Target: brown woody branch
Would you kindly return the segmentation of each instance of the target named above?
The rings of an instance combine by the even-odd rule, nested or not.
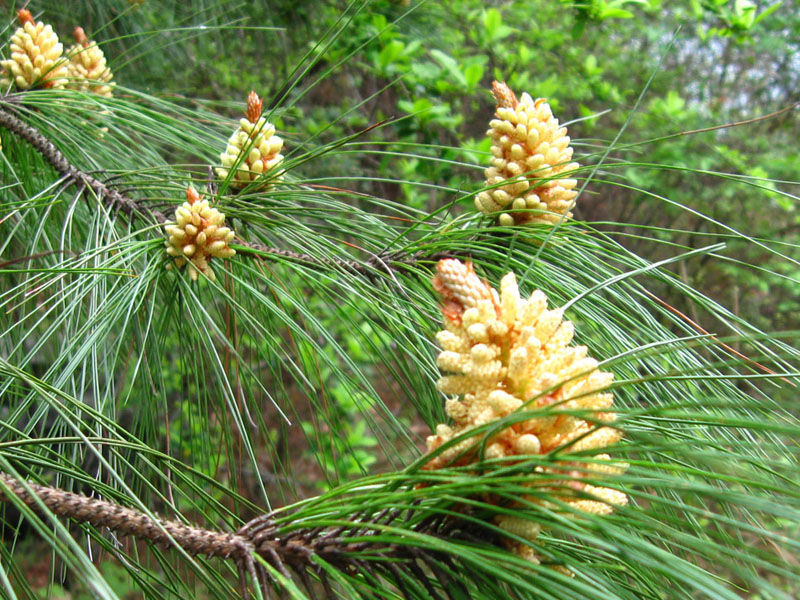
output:
[[[191,526],[179,522],[155,519],[139,511],[110,502],[30,482],[22,482],[4,473],[0,473],[0,501],[12,502],[11,493],[37,513],[42,515],[42,505],[55,515],[67,518],[99,528],[106,528],[121,535],[129,535],[165,548],[180,548],[190,555],[202,555],[236,560],[242,577],[247,573],[257,573],[253,557],[254,548],[247,538],[236,534],[219,532]],[[246,587],[242,587],[243,595],[246,597]],[[264,579],[255,575],[259,581]]]
[[[103,202],[106,207],[114,211],[120,211],[131,217],[135,214],[153,217],[161,223],[165,223],[168,219],[161,213],[157,211],[151,211],[142,206],[138,202],[110,187],[98,179],[82,171],[72,164],[60,150],[45,136],[35,128],[27,124],[6,109],[0,108],[0,125],[16,135],[28,141],[57,172],[64,178],[80,187],[91,189]]]
[[[0,471],[0,502],[13,502],[15,497],[38,514],[46,514],[42,507],[54,515],[143,540],[164,548],[179,548],[191,556],[202,555],[234,560],[239,571],[242,597],[248,599],[247,578],[263,588],[266,598],[269,586],[281,587],[254,557],[259,557],[287,579],[292,580],[292,573],[314,595],[309,573],[315,574],[320,580],[325,596],[331,600],[335,597],[324,572],[313,559],[319,559],[345,573],[364,571],[391,582],[402,591],[405,579],[397,570],[398,560],[416,575],[429,590],[433,591],[427,575],[419,567],[424,566],[445,588],[447,594],[456,587],[438,563],[451,561],[451,557],[435,551],[369,539],[398,518],[404,511],[389,508],[375,515],[354,515],[349,525],[332,528],[311,528],[282,533],[269,513],[249,521],[235,533],[227,533],[151,517],[143,512],[108,501],[30,482],[23,482]],[[435,514],[418,522],[412,529],[416,532],[449,539],[460,538],[499,544],[497,536],[474,523]],[[371,556],[379,556],[381,560],[371,561],[360,558],[367,549]],[[438,594],[432,593],[431,598],[440,598]],[[360,541],[349,541],[356,536]]]

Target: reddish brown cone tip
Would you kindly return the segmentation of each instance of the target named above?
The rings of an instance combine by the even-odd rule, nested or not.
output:
[[[186,191],[187,202],[191,205],[200,200],[202,198],[197,191],[193,186],[189,186]]]
[[[441,259],[437,265],[437,273],[432,279],[432,285],[435,291],[440,295],[442,303],[441,310],[444,317],[459,327],[461,323],[462,316],[466,308],[460,300],[454,290],[449,287],[445,279],[442,275],[450,263],[460,263],[460,261],[453,259]],[[468,277],[475,274],[473,264],[469,261],[463,262],[464,270],[464,276]],[[486,298],[491,299],[491,294],[487,291]],[[483,282],[486,286],[488,290],[488,284]]]
[[[247,99],[247,109],[245,113],[247,119],[252,123],[257,123],[260,116],[261,116],[263,103],[259,96],[253,91],[251,91]]]
[[[440,295],[442,303],[441,309],[444,317],[458,325],[461,323],[461,316],[464,311],[464,307],[454,296],[440,275],[438,274],[432,278],[432,286],[436,292]],[[441,270],[441,266],[442,260],[437,266],[437,270]],[[472,263],[467,263],[470,268]]]
[[[18,20],[20,24],[24,26],[27,23],[34,23],[34,20],[30,11],[26,9],[20,9],[17,13]]]
[[[89,41],[82,27],[77,26],[74,29],[73,33],[75,41],[79,44],[85,48],[89,45]]]
[[[516,108],[518,101],[514,93],[506,83],[504,82],[493,81],[492,86],[492,92],[497,102],[497,108],[501,107]]]

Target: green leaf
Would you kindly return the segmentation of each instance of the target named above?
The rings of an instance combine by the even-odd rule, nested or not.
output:
[[[483,19],[483,25],[487,35],[490,40],[494,40],[502,25],[502,16],[499,10],[495,8],[490,8],[484,12]]]
[[[460,69],[457,61],[449,55],[437,49],[433,49],[429,53],[459,86],[467,87],[467,81]]]
[[[584,67],[586,74],[590,77],[594,77],[602,74],[604,70],[598,63],[597,56],[590,54],[585,57],[584,63]]]
[[[485,11],[483,18],[483,25],[487,40],[491,44],[496,43],[509,36],[513,31],[513,29],[503,24],[503,20],[502,15],[498,9],[491,8]]]
[[[378,67],[385,71],[389,65],[396,61],[399,57],[403,55],[406,48],[402,42],[398,40],[391,40],[381,51],[378,55]]]
[[[629,19],[634,17],[633,13],[625,9],[617,7],[610,6],[606,6],[601,9],[598,15],[598,19],[602,20],[615,18],[622,19]]]
[[[768,17],[780,8],[782,4],[782,0],[778,0],[766,8],[754,18],[752,25],[756,25]]]
[[[463,73],[466,87],[469,89],[474,89],[482,80],[485,70],[483,65],[475,63],[465,66]]]

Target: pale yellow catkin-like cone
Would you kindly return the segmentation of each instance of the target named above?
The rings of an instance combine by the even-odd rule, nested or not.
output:
[[[436,362],[444,373],[438,382],[438,390],[450,396],[444,408],[454,424],[440,424],[427,441],[429,453],[477,427],[505,417],[518,410],[557,409],[554,413],[518,421],[484,441],[483,459],[495,459],[548,453],[557,450],[568,452],[593,450],[616,444],[622,435],[611,425],[616,417],[612,412],[613,396],[607,389],[614,376],[597,368],[597,361],[587,356],[587,347],[571,345],[574,329],[558,309],[548,309],[546,295],[537,289],[527,299],[521,296],[513,272],[501,279],[499,293],[476,275],[471,264],[445,258],[438,263],[433,285],[442,297],[445,328],[436,335],[441,349]],[[546,484],[531,484],[538,492],[547,491],[575,512],[606,514],[627,502],[627,495],[614,489],[590,485],[584,478],[621,473],[627,465],[612,462],[608,454],[595,454],[591,462],[564,464],[556,462],[554,467],[540,470],[551,474]],[[467,465],[480,460],[475,439],[467,438],[436,455],[426,464],[427,469]],[[526,518],[509,516],[497,519],[498,525],[514,534],[533,541],[540,527]],[[522,555],[534,559],[529,546],[509,544]],[[587,411],[587,419],[557,411]],[[525,501],[542,503],[532,495]]]
[[[68,82],[67,87],[81,91],[90,92],[106,97],[111,97],[113,93],[113,75],[106,63],[106,59],[103,52],[94,41],[90,41],[81,27],[75,27],[74,34],[76,44],[70,47],[67,53],[69,60],[67,67]]]
[[[493,156],[490,167],[485,172],[486,178],[485,185],[490,188],[479,193],[475,201],[476,208],[485,214],[499,213],[498,220],[501,225],[528,224],[556,224],[563,218],[570,218],[577,194],[575,190],[577,179],[562,176],[569,175],[580,165],[571,161],[573,152],[566,128],[560,126],[545,98],[534,100],[525,92],[519,100],[506,84],[495,81],[492,89],[498,105],[487,134],[492,141],[491,151]]]
[[[200,272],[211,280],[215,280],[215,275],[209,263],[212,258],[231,258],[236,252],[227,245],[236,236],[230,228],[225,226],[225,214],[210,206],[208,200],[203,200],[191,185],[186,192],[187,200],[175,211],[175,222],[166,224],[165,229],[169,239],[165,242],[167,255],[175,258],[173,263],[177,268],[188,264],[189,274],[192,280],[197,280]]]
[[[12,85],[21,91],[34,87],[53,88],[65,87],[67,74],[67,62],[63,55],[63,47],[51,26],[41,22],[35,22],[30,12],[22,8],[17,14],[20,25],[13,33],[9,47],[11,52],[10,58],[0,61],[0,86],[7,88]]]
[[[263,174],[276,169],[284,161],[281,152],[283,145],[283,140],[275,134],[275,127],[262,116],[262,101],[255,92],[251,91],[247,101],[246,118],[240,119],[239,127],[229,138],[226,149],[220,156],[221,167],[216,169],[218,176],[223,179],[228,177],[231,169],[239,163],[231,182],[234,188],[242,188],[261,178],[264,182],[260,185],[256,185],[256,189],[263,190],[268,189],[272,183],[280,178],[281,174],[277,170],[272,178],[262,178]]]

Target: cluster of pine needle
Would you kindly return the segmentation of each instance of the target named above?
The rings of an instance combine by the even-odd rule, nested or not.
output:
[[[699,256],[714,258],[723,248],[679,249],[658,265],[632,254],[613,238],[576,218],[579,178],[595,172],[605,155],[574,158],[571,139],[546,102],[494,81],[495,114],[470,115],[487,121],[491,148],[481,189],[448,199],[463,208],[447,219],[347,189],[314,175],[314,160],[364,150],[349,137],[308,149],[301,132],[281,129],[281,105],[268,109],[253,91],[233,132],[226,116],[125,87],[113,74],[100,47],[78,26],[74,46],[65,51],[53,29],[22,9],[0,62],[0,121],[4,141],[0,263],[0,391],[3,401],[0,439],[0,498],[22,515],[5,514],[5,531],[29,521],[71,575],[102,599],[118,597],[93,560],[97,548],[116,557],[136,587],[148,598],[209,597],[278,593],[293,598],[501,598],[623,600],[678,598],[788,598],[800,586],[796,442],[800,423],[778,400],[798,381],[792,344],[757,330],[673,276],[668,265]],[[287,440],[306,421],[306,439],[330,484],[324,491],[303,489]],[[1,547],[0,587],[8,597],[35,597],[12,545]],[[712,334],[650,290],[655,285],[677,292],[713,317],[725,334]],[[373,475],[357,439],[368,435],[352,421],[367,423],[383,473]],[[136,535],[152,544],[145,556],[116,535]],[[409,421],[423,421],[431,432],[425,444],[410,433]],[[61,518],[81,523],[91,541],[81,544]]]

